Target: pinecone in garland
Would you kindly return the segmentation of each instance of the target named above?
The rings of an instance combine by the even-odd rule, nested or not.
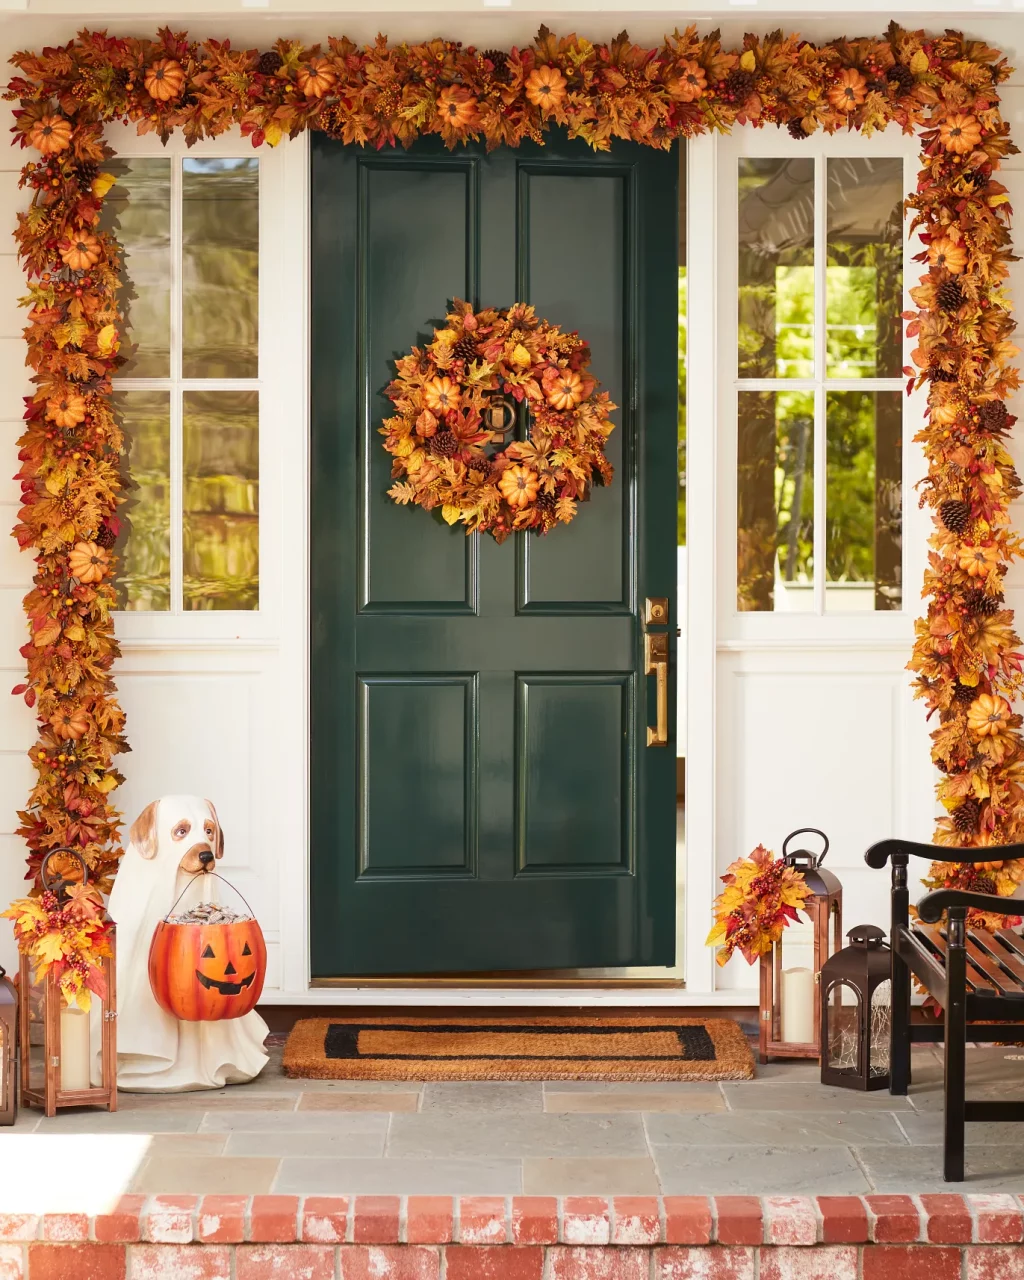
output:
[[[805,130],[801,118],[793,118],[787,124],[787,130],[791,137],[798,141],[803,140],[810,136]]]
[[[450,430],[440,430],[431,438],[430,449],[435,456],[450,458],[454,457],[459,451],[460,447],[457,438]]]
[[[915,77],[907,66],[898,63],[888,69],[887,76],[889,83],[896,85],[898,96],[902,96],[912,90],[915,84]]]
[[[130,70],[123,68],[116,68],[113,74],[113,84],[120,90],[125,91],[132,76]]]
[[[260,73],[266,76],[272,76],[279,70],[282,65],[282,59],[279,53],[275,50],[271,50],[261,54],[259,60],[259,69]]]
[[[885,79],[874,78],[867,81],[867,90],[871,92],[877,92],[884,93],[887,91],[888,83]]]
[[[557,498],[555,494],[545,492],[540,494],[536,500],[536,504],[539,510],[554,516],[557,504]]]
[[[994,878],[989,875],[977,875],[972,878],[971,890],[978,893],[995,895],[998,891]]]
[[[973,589],[965,594],[964,603],[970,612],[984,616],[991,616],[1001,611],[1004,606],[1003,594],[989,595],[982,589]]]
[[[117,536],[108,524],[102,524],[95,537],[94,541],[103,548],[108,550],[114,546]]]
[[[978,410],[980,424],[983,429],[993,434],[1000,434],[1007,429],[1007,423],[1008,413],[1004,402],[999,400],[992,400],[981,403]]]
[[[476,343],[469,335],[464,334],[453,344],[452,352],[455,357],[460,358],[467,362],[471,362],[477,358]]]
[[[975,799],[968,797],[952,812],[953,824],[959,832],[966,833],[977,829],[977,824],[980,813],[980,806]]]
[[[960,284],[955,280],[947,280],[939,286],[936,296],[939,307],[946,312],[958,311],[963,302],[963,294]]]
[[[970,524],[971,508],[969,503],[959,499],[947,499],[940,504],[939,511],[940,518],[946,529],[955,534],[963,534]]]
[[[975,699],[978,693],[977,688],[964,685],[958,681],[954,690],[953,698],[956,703],[963,705],[970,705]]]
[[[727,75],[724,86],[724,95],[728,101],[738,105],[743,104],[754,90],[756,82],[755,75],[740,68],[736,68]]]
[[[932,382],[954,382],[958,380],[955,372],[945,370],[937,366],[934,366],[929,369],[929,377]]]
[[[493,64],[495,78],[504,83],[509,82],[508,67],[509,58],[506,52],[496,49],[489,49],[484,51],[482,56]]]

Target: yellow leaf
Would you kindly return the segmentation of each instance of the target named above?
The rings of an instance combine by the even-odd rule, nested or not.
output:
[[[116,177],[112,174],[108,172],[102,172],[97,175],[92,184],[92,194],[101,199],[103,198],[116,182]]]
[[[33,637],[33,645],[40,648],[45,647],[58,639],[60,635],[61,630],[59,622],[54,619],[49,619],[45,625],[36,632]]]
[[[909,64],[910,71],[916,76],[920,75],[927,71],[929,67],[929,60],[924,51],[919,49],[912,57]]]
[[[87,636],[82,626],[78,624],[73,624],[64,628],[64,634],[65,638],[74,641],[84,641]]]
[[[264,139],[271,147],[276,146],[284,135],[284,131],[278,123],[270,122],[264,129]]]
[[[67,470],[63,468],[57,468],[46,478],[45,485],[46,490],[52,495],[57,496],[61,495],[68,481],[69,476]]]
[[[442,517],[449,526],[453,525],[460,519],[461,511],[459,507],[448,504],[444,504],[441,511]]]
[[[987,202],[988,206],[994,208],[1009,202],[1009,194],[1005,192],[989,196]]]
[[[106,356],[117,350],[119,345],[116,326],[112,324],[106,324],[97,335],[97,348],[100,354]]]
[[[35,947],[36,954],[47,963],[51,963],[61,959],[64,954],[64,941],[61,933],[47,933],[42,935],[36,940]]]
[[[528,367],[531,363],[531,357],[529,351],[521,344],[517,344],[512,354],[512,361],[518,366],[522,368]]]
[[[396,442],[396,443],[390,451],[398,457],[405,457],[413,453],[416,447],[415,441],[409,436],[405,436]]]
[[[97,780],[95,784],[95,788],[103,793],[108,793],[114,789],[118,785],[116,777],[112,773],[107,773]]]
[[[753,50],[746,50],[741,56],[739,65],[741,69],[747,72],[754,72],[756,65],[756,60]]]

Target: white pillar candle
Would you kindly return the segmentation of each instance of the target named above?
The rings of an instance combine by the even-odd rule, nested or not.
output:
[[[814,1041],[814,1011],[815,991],[814,974],[810,968],[796,967],[783,970],[781,985],[781,1040],[786,1043],[809,1043]]]
[[[77,1007],[64,1006],[60,1012],[60,1046],[61,1071],[60,1088],[65,1091],[77,1091],[90,1089],[90,1015]]]

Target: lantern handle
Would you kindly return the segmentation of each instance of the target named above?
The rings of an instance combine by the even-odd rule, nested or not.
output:
[[[817,861],[816,865],[820,865],[824,860],[830,846],[829,840],[826,834],[819,829],[807,827],[798,829],[792,832],[785,838],[782,848],[782,855],[784,859],[787,855],[787,850],[789,842],[796,836],[807,833],[815,834],[821,837],[824,843],[824,847],[821,853],[817,857]]]
[[[205,876],[212,876],[220,880],[231,888],[243,902],[250,914],[250,918],[256,919],[254,912],[242,893],[231,883],[214,871],[204,871],[194,874],[176,899],[171,908],[164,917],[164,921],[168,922],[175,909],[194,881]]]
[[[88,883],[88,867],[82,854],[76,850],[66,847],[58,847],[50,851],[44,857],[40,866],[40,878],[44,891],[54,891],[59,897],[62,890],[69,884],[74,882],[58,877],[54,882],[47,879],[47,867],[50,859],[59,854],[69,856],[78,861],[82,869],[82,884],[84,888]]]

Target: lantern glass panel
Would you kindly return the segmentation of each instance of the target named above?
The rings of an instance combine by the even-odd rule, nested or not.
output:
[[[870,1012],[870,1045],[869,1074],[873,1077],[888,1076],[889,1070],[890,1039],[892,1004],[890,979],[886,979],[872,992]]]
[[[41,1093],[45,1091],[46,1077],[45,1050],[45,986],[37,981],[36,966],[30,965],[28,969],[29,985],[23,1008],[27,1010],[29,1039],[28,1071],[28,1084],[30,1089]]]
[[[858,1049],[860,1034],[860,993],[848,982],[841,981],[831,984],[827,994],[827,1066],[831,1069],[858,1072]]]

